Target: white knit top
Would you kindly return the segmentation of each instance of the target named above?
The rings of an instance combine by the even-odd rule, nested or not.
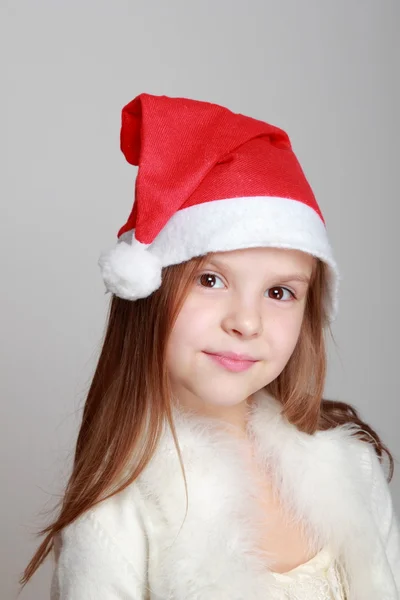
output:
[[[334,560],[332,555],[328,548],[323,548],[320,552],[308,561],[289,571],[284,573],[272,572],[276,582],[276,595],[273,596],[273,600],[348,600],[348,589],[344,570],[339,563]]]

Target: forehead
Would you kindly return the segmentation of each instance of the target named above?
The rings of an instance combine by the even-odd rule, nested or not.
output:
[[[224,268],[230,270],[252,270],[256,271],[260,270],[261,274],[284,275],[300,275],[310,276],[314,267],[316,260],[313,256],[304,252],[297,250],[278,248],[270,248],[262,247],[260,248],[250,248],[242,249],[226,252],[213,253],[207,256],[207,264],[212,264],[219,268]]]

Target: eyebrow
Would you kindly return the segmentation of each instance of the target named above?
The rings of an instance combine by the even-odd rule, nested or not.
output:
[[[271,278],[282,283],[287,283],[296,281],[308,285],[310,282],[311,277],[305,274],[297,273],[292,273],[294,274],[280,275],[276,274]],[[227,265],[219,262],[217,259],[211,258],[208,262],[209,265],[213,265],[218,269],[225,269],[230,270],[230,267]]]
[[[298,274],[294,274],[292,275],[287,275],[283,277],[284,278],[277,276],[279,277],[273,278],[277,280],[278,280],[283,283],[292,281],[296,281],[307,284],[310,282],[310,277],[303,275]]]

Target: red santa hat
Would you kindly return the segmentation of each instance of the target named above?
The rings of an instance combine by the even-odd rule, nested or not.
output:
[[[99,264],[107,290],[124,299],[134,300],[148,296],[161,285],[162,268],[208,253],[255,247],[274,247],[300,250],[319,258],[328,265],[327,311],[331,321],[336,316],[339,275],[328,238],[324,219],[310,186],[294,153],[287,133],[278,127],[231,111],[219,105],[190,99],[140,94],[122,109],[121,149],[129,163],[138,166],[133,207],[128,219],[118,232],[118,242],[112,250],[101,254]]]

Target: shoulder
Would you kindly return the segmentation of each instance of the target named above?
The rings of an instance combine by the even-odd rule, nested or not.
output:
[[[70,523],[56,537],[54,544],[56,564],[52,582],[52,600],[68,598],[94,598],[100,589],[109,591],[110,598],[119,597],[116,593],[130,593],[125,598],[136,598],[133,589],[139,594],[145,582],[147,556],[148,552],[142,501],[136,485],[132,484],[122,491],[102,501]]]
[[[388,480],[388,467],[386,461],[381,461],[372,445],[365,443],[364,452],[361,459],[362,469],[368,483],[370,507],[381,529],[385,531],[390,529],[393,522],[396,518],[395,516],[392,498]]]
[[[349,491],[363,502],[376,517],[377,513],[381,516],[386,507],[388,514],[392,503],[388,480],[388,461],[379,458],[372,443],[361,439],[357,433],[360,429],[355,424],[349,423],[331,429],[317,432],[315,439],[310,445],[314,459],[314,467],[323,480],[324,472],[329,472],[329,477],[334,477],[338,486],[346,484]]]
[[[350,424],[336,428],[338,437],[337,438],[338,445],[342,447],[342,459],[349,462],[349,464],[358,474],[357,480],[366,486],[371,496],[377,491],[388,488],[388,484],[386,470],[386,465],[385,461],[381,462],[372,443],[363,440],[356,434],[359,430],[357,426]]]
[[[388,490],[389,486],[388,482],[389,460],[379,458],[377,453],[372,443],[362,440],[355,436],[349,444],[348,458],[358,467],[361,478],[368,487],[372,499],[377,492],[378,494]]]
[[[381,460],[378,456],[372,443],[367,442],[359,439],[354,439],[348,442],[348,459],[353,463],[355,474],[357,474],[356,482],[359,487],[364,493],[365,500],[376,524],[385,539],[394,523],[396,525],[396,519],[391,492],[388,481],[389,461],[385,459]]]
[[[132,484],[120,492],[100,502],[84,513],[62,531],[62,541],[65,542],[72,538],[76,541],[84,534],[89,533],[100,542],[107,545],[114,545],[122,553],[128,556],[132,548],[132,540],[135,540],[135,549],[145,551],[144,542],[144,533],[145,527],[144,518],[143,501],[136,485]]]

